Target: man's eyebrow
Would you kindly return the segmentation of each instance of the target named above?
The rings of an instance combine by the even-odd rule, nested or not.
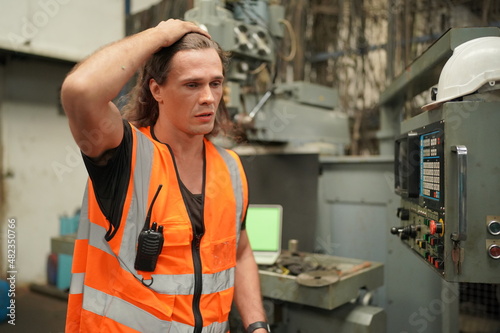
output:
[[[182,79],[183,82],[190,81],[202,81],[205,79],[201,77],[188,77],[184,79]],[[211,77],[210,80],[223,80],[225,78],[224,75],[218,75]]]

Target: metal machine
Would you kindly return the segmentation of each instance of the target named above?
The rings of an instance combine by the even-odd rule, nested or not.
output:
[[[479,53],[481,41],[489,48],[496,43],[500,48],[500,37],[486,37],[485,41],[482,36],[500,36],[499,29],[482,30],[479,35],[470,35],[452,48],[453,54],[442,69],[439,82],[437,101],[424,107],[427,111],[401,123],[401,135],[395,140],[395,191],[402,198],[397,214],[402,224],[391,229],[391,233],[396,235],[437,273],[448,282],[500,283],[500,154],[494,145],[500,141],[498,126],[500,122],[500,102],[497,85],[500,81],[499,63],[495,60],[498,53],[494,52],[493,60],[483,59]],[[449,41],[451,32],[433,47],[443,47],[444,40]],[[491,69],[479,68],[478,63]],[[466,73],[474,70],[479,73]]]
[[[348,118],[336,110],[338,106],[338,93],[336,89],[302,81],[298,82],[276,83],[273,78],[261,93],[256,88],[256,74],[265,67],[274,67],[278,57],[277,46],[285,35],[284,7],[261,0],[243,1],[195,0],[194,7],[185,13],[185,19],[196,23],[208,31],[223,49],[232,53],[230,68],[227,74],[227,84],[226,105],[239,125],[244,129],[247,139],[254,142],[270,142],[288,144],[296,146],[306,143],[319,142],[330,144],[337,153],[342,152],[343,146],[349,143]],[[287,25],[290,38],[294,38],[292,27]]]

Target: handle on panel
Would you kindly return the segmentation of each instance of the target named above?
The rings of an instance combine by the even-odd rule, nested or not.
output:
[[[465,241],[467,237],[467,147],[462,145],[451,146],[451,151],[457,154],[457,171],[458,216],[458,232],[453,232],[451,235],[451,239],[455,241]]]

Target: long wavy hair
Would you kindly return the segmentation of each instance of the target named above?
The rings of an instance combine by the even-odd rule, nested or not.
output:
[[[163,48],[154,54],[143,66],[138,74],[136,84],[126,96],[126,103],[122,109],[123,117],[138,127],[142,127],[153,126],[157,121],[159,114],[159,109],[157,101],[153,97],[149,87],[150,79],[153,79],[160,85],[164,84],[167,79],[170,72],[173,56],[180,51],[187,50],[215,49],[221,60],[224,74],[229,61],[229,54],[223,50],[218,43],[198,33],[189,33],[170,46]],[[214,136],[221,132],[226,132],[231,126],[229,114],[225,106],[223,97],[221,100],[216,115],[214,127],[212,131],[204,136]]]

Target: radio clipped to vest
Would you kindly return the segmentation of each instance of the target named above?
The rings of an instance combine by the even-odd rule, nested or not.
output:
[[[163,230],[163,226],[158,226],[156,222],[150,225],[151,214],[153,206],[162,187],[162,185],[160,184],[150,205],[143,229],[139,235],[136,257],[134,267],[137,270],[148,272],[152,272],[155,270],[158,258],[162,250],[164,241]]]

